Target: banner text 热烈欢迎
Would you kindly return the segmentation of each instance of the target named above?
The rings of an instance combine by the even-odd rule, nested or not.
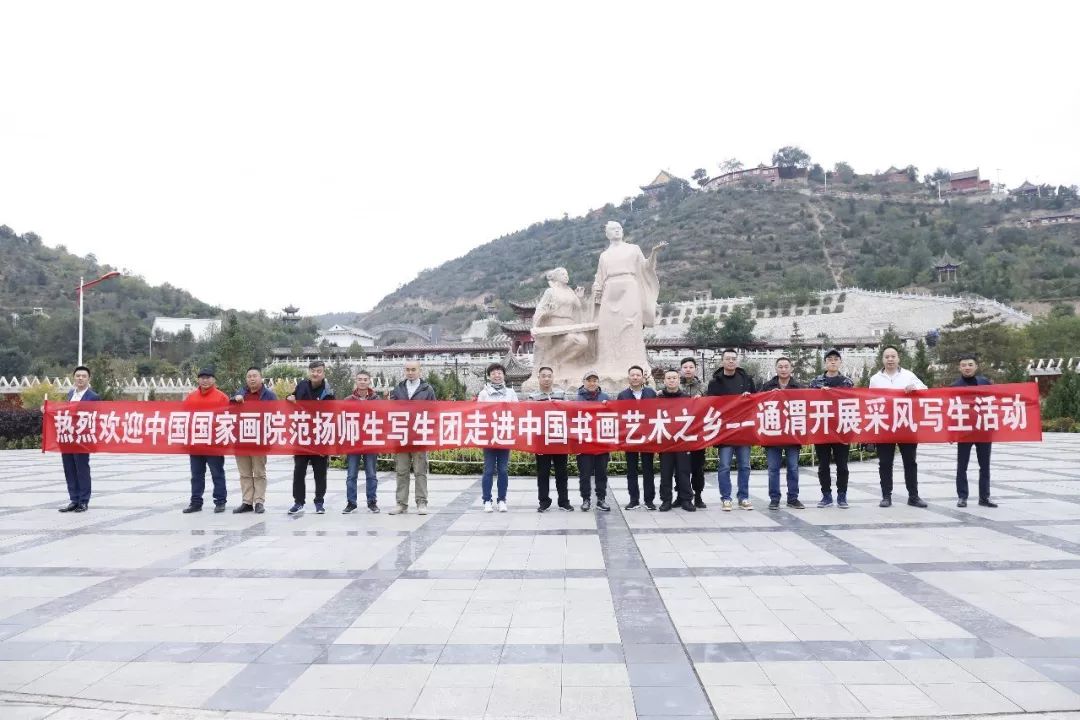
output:
[[[825,443],[996,441],[1041,440],[1038,391],[1034,383],[937,389],[913,392],[862,389],[792,390],[741,396],[659,399],[638,401],[481,403],[444,401],[355,403],[346,401],[293,403],[283,401],[225,404],[212,410],[188,407],[182,402],[142,402],[46,403],[43,422],[43,450],[70,452],[233,454],[350,454],[475,447],[495,447],[547,453],[597,453],[619,450],[654,452],[698,449],[718,445],[795,445]]]

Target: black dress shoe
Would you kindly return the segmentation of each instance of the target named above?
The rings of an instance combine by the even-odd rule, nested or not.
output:
[[[182,512],[186,514],[197,512],[200,512],[202,509],[201,505],[199,506],[192,504],[185,508]]]
[[[78,507],[78,503],[71,502],[66,506],[58,509],[59,512],[72,512]]]
[[[801,501],[797,499],[789,499],[786,503],[787,507],[798,509],[805,509],[805,505]]]
[[[681,502],[680,506],[684,511],[691,512],[695,512],[696,508],[694,502],[688,499]]]
[[[706,509],[707,507],[706,502],[705,504],[700,495],[695,495],[693,502],[695,508],[700,509]]]
[[[919,497],[909,497],[907,503],[910,506],[922,508],[927,508],[927,503]]]
[[[962,508],[967,507],[967,500],[966,498],[962,498],[957,501],[956,505],[958,508]]]
[[[238,514],[250,512],[254,512],[254,506],[244,503],[242,504],[235,508],[234,507],[233,514]]]
[[[892,502],[890,497],[885,497],[879,502],[879,507],[883,508],[892,507]]]
[[[984,499],[980,499],[978,504],[980,506],[992,508],[997,508],[998,504],[994,502],[989,497]]]
[[[79,504],[71,511],[78,513],[84,512],[88,510],[88,505],[84,504]]]
[[[596,503],[597,509],[604,512],[610,512],[610,506],[606,503],[606,499],[598,499]]]
[[[221,513],[225,512],[226,508],[226,506],[223,502],[222,504],[215,504],[214,511],[214,513]]]
[[[663,501],[659,507],[659,512],[669,512],[672,508],[672,503],[669,501]]]
[[[263,503],[255,503],[254,508],[254,512],[257,514],[261,514],[265,512],[265,508]]]

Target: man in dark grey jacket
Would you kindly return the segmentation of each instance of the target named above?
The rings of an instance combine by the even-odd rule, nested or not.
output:
[[[415,476],[415,496],[418,514],[426,515],[428,511],[427,494],[428,455],[426,451],[411,451],[403,450],[395,455],[396,485],[396,507],[388,513],[392,515],[404,514],[408,511],[410,471]],[[420,365],[418,361],[407,361],[404,367],[405,379],[396,385],[388,399],[398,401],[433,401],[437,399],[432,386],[420,378]]]

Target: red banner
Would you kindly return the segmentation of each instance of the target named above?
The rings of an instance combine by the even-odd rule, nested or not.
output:
[[[718,445],[783,445],[831,443],[994,441],[1038,441],[1042,438],[1037,385],[1021,384],[937,389],[907,393],[892,390],[846,389],[776,391],[746,396],[662,399],[636,401],[483,403],[475,402],[255,402],[194,409],[181,402],[103,402],[47,403],[44,412],[42,450],[69,452],[172,453],[217,455],[374,453],[476,447],[505,448],[537,453],[597,453],[619,450],[650,452],[699,449]]]

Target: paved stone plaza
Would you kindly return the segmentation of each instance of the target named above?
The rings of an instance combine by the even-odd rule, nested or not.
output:
[[[184,456],[95,456],[93,498],[86,514],[58,514],[67,497],[58,456],[27,450],[0,455],[0,718],[190,717],[183,708],[204,709],[197,717],[332,716],[444,718],[582,718],[916,716],[1080,710],[1080,436],[1051,435],[1041,444],[996,445],[993,490],[999,509],[955,508],[952,446],[920,447],[920,482],[929,510],[898,505],[879,510],[875,461],[853,466],[850,510],[819,509],[816,473],[803,468],[803,511],[768,511],[764,471],[755,471],[750,484],[755,511],[721,512],[713,474],[701,512],[536,513],[535,480],[512,477],[509,514],[481,514],[478,477],[438,477],[430,480],[431,515],[391,517],[393,474],[381,473],[380,514],[343,515],[344,474],[331,471],[327,515],[290,518],[291,458],[271,459],[267,515],[181,514],[189,493]],[[229,459],[230,509],[239,500],[235,464]],[[614,479],[614,499],[626,503],[625,479]]]

